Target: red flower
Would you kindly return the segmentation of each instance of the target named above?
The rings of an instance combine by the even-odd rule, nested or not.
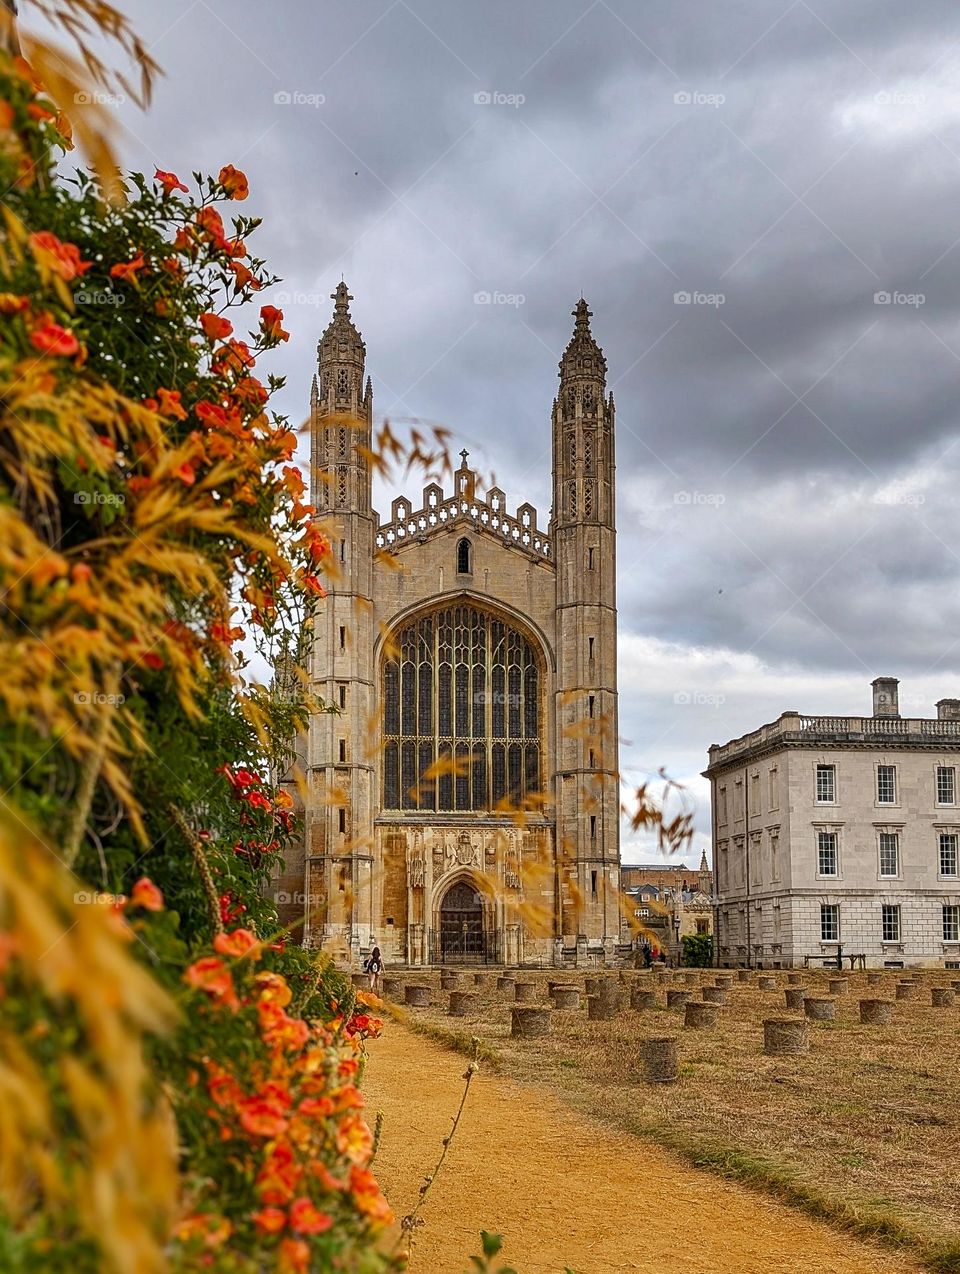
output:
[[[200,322],[205,334],[210,341],[216,341],[224,339],[232,334],[233,326],[230,321],[212,313],[206,313],[200,316]]]
[[[277,1268],[279,1274],[309,1274],[311,1257],[309,1245],[304,1240],[287,1238],[281,1241],[278,1253],[279,1262]]]
[[[73,333],[59,325],[54,323],[48,323],[30,333],[30,341],[41,353],[62,356],[70,356],[76,354],[80,348],[78,341]]]
[[[142,251],[135,258],[128,262],[122,263],[118,263],[112,266],[110,272],[111,277],[125,279],[131,279],[135,280],[138,271],[144,268],[146,264]]]
[[[279,1233],[286,1227],[287,1219],[286,1215],[281,1208],[270,1206],[252,1214],[252,1218],[259,1233],[270,1235]]]
[[[269,812],[272,808],[270,802],[261,792],[255,791],[248,791],[245,795],[246,802],[251,806]]]
[[[158,409],[161,414],[181,421],[187,419],[187,414],[181,403],[181,391],[172,391],[161,387],[157,392],[159,403]]]
[[[29,308],[30,302],[28,297],[18,295],[11,293],[0,293],[0,314],[8,316],[21,312]]]
[[[290,1225],[294,1231],[304,1234],[318,1234],[323,1233],[332,1227],[333,1221],[329,1215],[318,1210],[308,1197],[304,1196],[294,1200],[290,1207]]]
[[[216,209],[207,206],[199,211],[196,218],[196,223],[202,233],[212,240],[215,245],[221,249],[226,246],[226,241],[222,219]]]
[[[225,1004],[235,1010],[239,1005],[231,975],[222,961],[216,957],[203,957],[188,967],[184,975],[184,980],[189,985],[205,992],[214,1000]]]
[[[133,906],[140,906],[149,911],[161,911],[164,907],[164,899],[161,891],[149,878],[144,877],[137,881],[131,892],[130,901]]]
[[[218,179],[219,183],[224,189],[229,197],[239,201],[247,198],[249,191],[247,176],[232,165],[227,165],[221,168]]]
[[[29,240],[37,260],[51,269],[63,279],[69,281],[81,275],[91,268],[93,263],[81,261],[79,248],[74,244],[62,242],[57,236],[47,230],[31,234]]]
[[[164,187],[164,192],[168,194],[178,190],[184,193],[188,193],[188,187],[182,183],[174,173],[161,170],[158,167],[155,172],[155,179]]]
[[[288,1092],[278,1083],[268,1082],[260,1093],[244,1099],[237,1103],[237,1109],[242,1127],[252,1135],[272,1138],[280,1136],[287,1128],[287,1113],[292,1103]]]
[[[142,657],[142,662],[150,668],[154,670],[162,669],[164,665],[164,661],[161,655],[152,651],[148,651]]]
[[[196,480],[196,475],[192,463],[188,462],[183,462],[174,472],[175,476],[179,478],[182,483],[187,486],[193,485]]]
[[[272,306],[266,305],[261,308],[260,315],[261,325],[267,337],[280,341],[285,341],[289,339],[289,333],[282,328],[283,312]]]
[[[213,946],[218,953],[239,958],[258,948],[260,944],[254,934],[248,929],[239,928],[228,934],[224,933],[216,935]]]
[[[260,280],[255,277],[250,269],[240,261],[232,260],[229,264],[234,273],[236,282],[235,286],[238,291],[248,286],[252,291],[260,291],[263,285]]]

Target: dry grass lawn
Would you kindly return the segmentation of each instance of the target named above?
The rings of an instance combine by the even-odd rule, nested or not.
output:
[[[785,1010],[786,972],[777,972],[777,991],[760,992],[755,972],[745,984],[734,981],[716,1028],[705,1031],[684,1030],[682,1011],[665,1010],[665,989],[685,986],[679,971],[655,985],[650,974],[624,973],[624,992],[639,979],[657,993],[657,1010],[624,1010],[612,1021],[588,1021],[584,995],[580,1011],[553,1011],[551,1035],[528,1042],[510,1036],[512,993],[496,991],[496,973],[483,972],[484,986],[474,987],[474,971],[461,971],[461,989],[480,991],[479,1011],[463,1019],[447,1016],[449,993],[440,989],[440,974],[407,972],[391,999],[402,1000],[403,983],[427,983],[432,989],[430,1008],[404,1010],[412,1024],[455,1045],[478,1035],[499,1068],[521,1082],[546,1086],[576,1108],[678,1150],[695,1163],[765,1189],[862,1232],[876,1234],[920,1252],[933,1270],[960,1270],[960,994],[954,1007],[932,1008],[930,987],[950,985],[949,974],[922,973],[916,999],[896,1002],[893,1022],[885,1027],[859,1024],[860,998],[894,999],[897,976],[886,973],[881,987],[867,987],[864,973],[849,975],[833,1022],[810,1022],[810,1053],[795,1057],[765,1057],[762,1050],[763,1018],[798,1015]],[[669,1034],[679,1036],[679,1081],[674,1084],[644,1084],[638,1054],[645,1038]],[[584,987],[585,973],[519,972],[517,980],[537,983],[537,1003],[548,1004],[548,978]],[[826,996],[827,972],[804,973],[804,986]],[[716,970],[697,970],[692,993],[700,999],[700,985],[714,983]]]

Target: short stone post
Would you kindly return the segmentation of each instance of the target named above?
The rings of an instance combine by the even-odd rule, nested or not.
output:
[[[931,990],[931,999],[933,1007],[951,1007],[954,1003],[954,992],[952,989],[940,987],[933,987]]]
[[[444,991],[450,991],[457,990],[460,986],[461,979],[458,973],[443,970],[440,976],[440,988]]]
[[[547,1035],[551,1032],[551,1019],[552,1011],[549,1007],[537,1006],[514,1006],[512,1011],[511,1035],[516,1038],[531,1039]]]
[[[383,990],[384,996],[391,998],[395,998],[399,997],[401,993],[402,983],[400,979],[396,977],[386,977],[383,982]]]
[[[828,991],[831,996],[844,995],[847,993],[849,984],[847,978],[830,978],[828,981]]]
[[[354,987],[360,989],[364,988],[369,989],[370,977],[368,973],[359,972],[351,974],[351,982]]]
[[[577,986],[555,984],[552,996],[554,1007],[559,1010],[576,1010],[580,1008],[580,990]]]
[[[588,997],[592,995],[599,995],[601,988],[601,979],[597,977],[587,977],[585,980],[585,990]]]
[[[421,984],[407,984],[405,987],[405,994],[404,996],[406,1005],[413,1007],[430,1007],[431,988],[427,985]]]
[[[719,1012],[719,1006],[711,1003],[689,999],[684,1008],[684,1029],[710,1029],[717,1024]]]
[[[836,1019],[836,1002],[833,998],[808,996],[803,1000],[803,1007],[806,1018],[813,1021],[831,1021]]]
[[[896,1000],[911,1000],[916,998],[917,988],[915,984],[911,981],[898,981],[895,993]]]
[[[809,1028],[806,1019],[788,1018],[764,1019],[763,1025],[764,1033],[764,1054],[770,1056],[794,1055],[807,1053],[809,1049]]]
[[[497,979],[497,988],[498,992],[512,992],[515,985],[515,977],[512,975],[500,975]]]
[[[613,998],[608,996],[590,995],[588,999],[588,1019],[592,1021],[614,1020],[619,1011],[619,997]]]
[[[488,975],[484,973],[475,973],[473,976],[474,985],[478,988],[486,988],[488,981]]]
[[[683,974],[684,985],[696,987],[699,983],[699,978],[697,973],[689,971]]]
[[[777,988],[777,979],[773,976],[763,975],[758,978],[757,983],[759,990],[764,991],[775,991]]]
[[[631,993],[630,1002],[631,1010],[640,1011],[654,1009],[658,1008],[657,1001],[657,994],[654,990],[641,987],[634,987]]]
[[[737,972],[737,981],[740,983],[748,983],[751,979],[751,971],[747,969],[739,969]]]
[[[960,992],[960,980],[952,980],[951,985],[952,989],[956,992]]]
[[[643,1064],[643,1076],[647,1083],[660,1083],[675,1082],[678,1074],[678,1052],[676,1035],[646,1039],[641,1046],[641,1056]]]
[[[803,984],[805,974],[797,972],[788,972],[787,979],[788,984],[794,986]]]
[[[663,966],[660,967],[654,966],[651,976],[654,982],[658,985],[663,985],[668,979],[668,975]]]
[[[808,993],[805,987],[798,986],[791,986],[784,990],[785,1000],[785,1004],[787,1008],[797,1010],[802,1009],[804,1001]]]
[[[462,1017],[475,1013],[479,998],[475,992],[457,990],[450,992],[449,1009],[449,1016]]]
[[[691,997],[692,993],[688,990],[672,989],[668,989],[666,993],[666,1005],[668,1009],[683,1009]]]
[[[892,1001],[877,999],[863,999],[859,1001],[860,1019],[861,1024],[887,1024],[892,1020],[894,1005]]]
[[[703,1000],[708,1003],[717,1005],[721,1005],[727,1003],[727,989],[717,986],[704,986],[701,992]]]
[[[866,973],[866,982],[868,986],[877,986],[882,984],[884,975],[880,972],[876,971],[871,971]]]
[[[517,982],[515,985],[515,1001],[518,1003],[532,1003],[536,1001],[537,985],[533,982]]]
[[[724,990],[729,990],[733,984],[733,974],[722,973],[716,975],[714,981],[714,987]]]

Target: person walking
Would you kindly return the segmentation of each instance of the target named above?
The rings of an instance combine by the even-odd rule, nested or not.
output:
[[[379,996],[381,992],[381,981],[383,969],[383,963],[381,950],[374,939],[374,945],[366,965],[370,980],[370,990]]]

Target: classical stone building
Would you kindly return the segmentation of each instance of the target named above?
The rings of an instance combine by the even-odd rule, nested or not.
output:
[[[552,408],[553,508],[547,524],[527,502],[512,511],[503,489],[483,489],[464,451],[450,491],[431,481],[417,496],[397,496],[385,520],[372,508],[370,449],[374,399],[365,367],[365,345],[351,317],[347,287],[335,290],[333,318],[320,340],[311,403],[313,502],[327,518],[340,571],[316,614],[311,673],[313,691],[338,711],[314,717],[307,742],[306,842],[302,876],[306,942],[339,946],[356,958],[378,941],[389,964],[471,960],[554,963],[614,958],[619,934],[619,818],[613,397],[606,392],[604,355],[591,334],[587,303],[577,303],[573,335],[560,363],[560,386]]]
[[[715,887],[718,900],[715,941],[720,964],[771,967],[836,962],[838,949],[873,966],[960,966],[960,701],[946,699],[937,704],[938,719],[900,718],[897,679],[879,678],[873,683],[874,705],[872,717],[807,717],[787,711],[776,721],[724,745],[711,747],[707,777],[711,780]]]

